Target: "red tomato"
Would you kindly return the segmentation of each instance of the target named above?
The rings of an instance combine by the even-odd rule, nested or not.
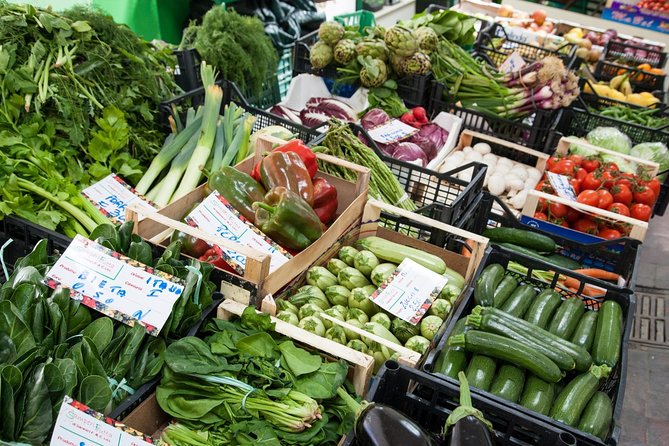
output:
[[[630,217],[630,212],[628,206],[622,203],[616,202],[612,204],[606,209],[610,212],[611,212]]]
[[[652,189],[654,193],[656,198],[658,197],[660,193],[661,185],[660,181],[656,178],[652,178],[654,179],[647,181],[643,183],[651,189]]]
[[[547,193],[554,193],[553,189],[549,181],[545,180],[543,180],[539,182],[535,188],[536,190]]]
[[[610,228],[609,228],[599,231],[598,236],[608,240],[611,240],[619,238],[622,236],[620,232],[618,230]]]
[[[548,201],[544,198],[539,198],[538,202],[537,211],[542,213],[546,213],[548,209]]]
[[[601,190],[596,191],[598,195],[599,198],[597,206],[598,207],[602,209],[607,209],[614,201],[612,194],[608,191],[604,189],[599,189]]]
[[[552,168],[561,160],[559,159],[561,158],[552,156],[551,158],[550,156],[546,163],[546,168],[548,171],[552,171]]]
[[[582,163],[582,167],[588,172],[592,172],[596,170],[600,166],[600,162],[598,160],[594,159],[584,159]]]
[[[548,218],[546,214],[542,212],[535,212],[534,217],[536,219],[546,221],[548,220]]]
[[[575,178],[581,181],[588,176],[588,172],[583,168],[579,168],[576,172]]]
[[[613,196],[613,201],[618,203],[622,203],[628,206],[630,206],[632,202],[633,196],[632,192],[630,188],[624,184],[616,184],[611,188],[611,192]]]
[[[559,218],[563,218],[567,215],[569,207],[563,204],[559,203],[550,203],[549,208],[549,214],[553,217]]]
[[[597,192],[593,190],[584,190],[579,194],[577,198],[577,202],[591,206],[597,206],[599,202],[599,196]]]
[[[562,159],[556,163],[551,170],[549,171],[553,173],[562,175],[573,176],[576,169],[576,166],[574,162],[568,159]]]
[[[615,182],[615,184],[624,184],[630,188],[631,189],[633,189],[633,187],[637,182],[637,178],[635,174],[624,172],[619,175]]]
[[[602,169],[607,172],[613,173],[615,177],[620,171],[620,170],[616,163],[610,162],[609,163],[605,163],[602,165]]]
[[[638,203],[633,205],[630,209],[630,213],[632,218],[638,219],[644,221],[649,221],[652,213],[652,208],[646,204]]]
[[[582,186],[581,185],[581,181],[578,179],[573,179],[569,181],[573,189],[575,194],[578,195],[581,191]]]
[[[574,154],[570,154],[567,158],[569,160],[573,162],[576,166],[581,167],[582,163],[583,163],[584,159],[581,155]]]
[[[651,206],[654,204],[656,199],[655,194],[651,188],[644,185],[639,185],[635,190],[633,194],[634,202],[639,203],[645,204]]]
[[[584,218],[577,221],[573,224],[572,229],[582,232],[596,235],[598,231],[597,224],[588,218]]]
[[[601,186],[602,182],[598,175],[592,172],[587,174],[587,176],[582,180],[581,185],[584,190],[596,190]]]
[[[570,207],[569,206],[568,211],[566,218],[566,222],[573,223],[578,220],[582,217],[582,214],[576,210]]]
[[[599,176],[600,181],[602,182],[602,186],[608,189],[609,189],[613,186],[615,182],[615,178],[613,174],[612,173],[607,171],[603,171]]]

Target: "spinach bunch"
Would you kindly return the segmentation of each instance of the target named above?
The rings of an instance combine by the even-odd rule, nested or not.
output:
[[[169,345],[165,353],[165,372],[155,395],[162,409],[175,418],[178,423],[168,426],[163,435],[163,440],[174,446],[227,444],[236,445],[321,445],[336,444],[352,425],[356,406],[344,388],[348,367],[345,361],[326,362],[319,356],[296,346],[292,341],[276,333],[268,315],[258,313],[249,306],[238,321],[210,320],[203,330],[204,340],[197,337],[187,337]]]

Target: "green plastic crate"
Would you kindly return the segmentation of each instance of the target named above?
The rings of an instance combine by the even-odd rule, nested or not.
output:
[[[346,14],[339,15],[334,17],[334,20],[340,23],[345,26],[358,26],[361,33],[363,32],[366,27],[371,27],[376,26],[376,20],[374,15],[371,11],[360,10],[355,12]]]

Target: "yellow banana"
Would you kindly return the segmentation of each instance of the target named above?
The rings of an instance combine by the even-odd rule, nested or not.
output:
[[[631,85],[628,79],[625,79],[621,86],[619,90],[620,91],[625,95],[629,95],[633,93]]]
[[[621,74],[623,75],[618,75],[611,79],[609,83],[610,87],[615,90],[619,90],[619,89],[622,84],[627,78],[627,74]]]

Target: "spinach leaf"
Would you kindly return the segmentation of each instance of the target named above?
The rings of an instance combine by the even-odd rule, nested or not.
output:
[[[84,378],[81,382],[77,396],[77,400],[97,411],[104,412],[112,397],[112,392],[107,381],[107,379],[101,376],[92,375]]]
[[[49,397],[49,391],[45,379],[44,368],[44,364],[39,364],[34,369],[26,383],[23,392],[25,392],[23,397],[24,403],[22,409],[23,417],[22,426],[18,437],[18,441],[34,444],[44,442],[51,428],[52,422],[52,409]]]
[[[118,234],[119,246],[120,252],[124,253],[129,250],[132,233],[134,226],[134,221],[127,221],[119,227],[117,232]]]
[[[120,245],[118,234],[115,226],[111,224],[100,224],[93,230],[88,238],[95,241],[100,244],[104,244],[107,240],[109,248],[119,252]]]
[[[271,425],[265,421],[259,420],[255,420],[232,424],[230,427],[230,431],[231,431],[237,444],[241,446],[282,446],[282,445],[275,431]]]
[[[268,333],[261,332],[243,338],[238,341],[236,345],[237,349],[240,353],[245,353],[255,357],[268,358],[274,358],[278,356],[277,351],[277,346],[273,338]]]
[[[59,344],[64,342],[67,338],[67,330],[66,321],[58,305],[52,301],[46,301],[46,308],[49,318],[49,322],[53,335],[53,344]]]
[[[146,265],[153,265],[153,257],[151,247],[145,242],[140,238],[139,241],[131,240],[130,246],[128,250],[128,257],[142,263]]]
[[[24,257],[18,260],[15,264],[15,268],[14,273],[16,273],[18,269],[20,269],[26,266],[35,266],[42,265],[48,263],[49,259],[47,249],[48,242],[45,238],[36,243],[31,253]]]
[[[314,372],[319,369],[322,363],[322,359],[319,355],[311,354],[302,348],[296,347],[292,341],[283,341],[278,347],[282,355],[282,360],[287,368],[297,377]]]
[[[248,307],[242,312],[241,322],[242,326],[246,328],[256,330],[261,332],[274,331],[275,325],[268,314],[258,312],[252,307]]]
[[[63,378],[65,384],[64,389],[64,393],[67,395],[72,395],[73,391],[76,386],[78,381],[77,376],[77,371],[75,362],[69,358],[62,358],[54,360],[54,363],[60,371]]]
[[[0,301],[0,333],[6,333],[13,341],[16,351],[16,355],[20,356],[37,346],[30,330],[23,320],[21,315],[13,304],[8,301]]]
[[[340,361],[326,363],[321,366],[318,371],[300,377],[296,379],[294,389],[307,395],[315,399],[327,399],[332,398],[337,394],[337,390],[345,381],[348,370],[348,366],[345,360],[338,360]]]
[[[49,393],[49,397],[53,408],[53,414],[54,420],[57,416],[58,410],[65,394],[64,392],[66,383],[60,370],[54,363],[47,363],[44,367],[45,382]]]
[[[15,269],[10,279],[7,283],[11,283],[11,287],[15,288],[22,283],[41,284],[43,279],[43,275],[35,266],[30,265]]]
[[[245,334],[238,331],[230,330],[226,330],[214,334],[207,338],[206,341],[209,345],[212,353],[219,355],[234,355],[237,351],[236,345],[239,340],[245,337]]]
[[[166,385],[162,384],[156,388],[156,399],[160,406],[165,412],[174,417],[185,420],[200,420],[206,415],[224,402],[224,398],[219,393],[216,385],[206,385],[201,388],[193,388],[189,382],[185,381],[173,381]]]
[[[165,362],[174,372],[186,374],[190,373],[201,374],[207,374],[219,372],[226,369],[227,363],[224,358],[220,358],[212,354],[209,347],[205,342],[198,338],[192,337],[185,337],[169,345],[165,352]]]
[[[14,343],[7,333],[2,332],[0,335],[0,364],[12,364],[17,357],[16,347]]]
[[[15,402],[14,398],[15,392],[12,386],[4,377],[0,376],[0,410],[3,414],[0,418],[0,438],[10,441],[15,440]]]
[[[100,317],[87,326],[81,333],[85,337],[89,338],[96,347],[98,351],[103,352],[113,337],[114,327],[112,320],[107,317]]]
[[[119,381],[127,374],[131,364],[137,353],[146,334],[145,328],[138,323],[131,327],[125,327],[125,331],[126,335],[122,338],[121,347],[116,356],[110,358],[106,366],[107,375]]]
[[[5,379],[8,384],[13,388],[15,393],[19,391],[22,384],[23,379],[23,375],[19,369],[15,366],[11,365],[5,365],[0,368],[0,376]]]
[[[70,298],[70,301],[75,303],[69,305],[70,311],[70,316],[68,322],[68,327],[67,336],[69,337],[81,332],[84,328],[90,324],[92,320],[92,316],[89,308],[77,301]]]

